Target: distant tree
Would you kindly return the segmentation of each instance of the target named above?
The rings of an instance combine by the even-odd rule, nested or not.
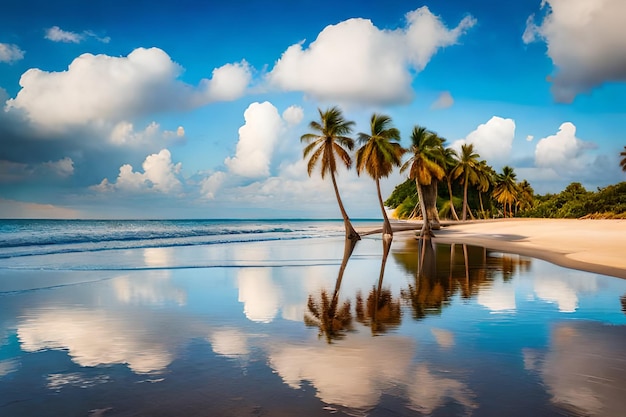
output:
[[[309,126],[313,132],[301,135],[301,142],[306,143],[303,153],[304,159],[310,155],[307,167],[309,177],[317,164],[321,165],[321,177],[324,178],[326,174],[330,174],[334,189],[345,227],[346,238],[352,241],[354,246],[361,236],[355,230],[347,214],[342,202],[335,177],[337,170],[337,157],[347,168],[351,168],[352,160],[348,152],[354,149],[354,140],[348,136],[352,131],[354,122],[345,120],[341,110],[337,107],[332,107],[324,111],[318,109],[320,121],[310,121]]]
[[[408,174],[409,178],[415,181],[423,219],[423,226],[419,236],[426,237],[430,236],[431,228],[424,196],[424,186],[430,186],[435,180],[441,180],[445,174],[444,169],[439,165],[438,161],[439,149],[442,145],[442,141],[438,136],[424,127],[416,126],[412,130],[411,139],[412,143],[408,151],[413,156],[401,167],[401,172],[408,170]]]
[[[507,205],[509,209],[509,217],[512,217],[512,207],[514,202],[517,201],[519,193],[516,180],[516,175],[512,167],[504,165],[502,173],[496,175],[496,181],[493,192],[493,195],[496,200],[503,205],[504,218],[507,218]]]
[[[449,205],[450,211],[454,219],[458,221],[459,219],[458,215],[457,215],[453,201],[452,182],[452,178],[451,173],[456,164],[457,154],[455,150],[449,147],[444,147],[445,139],[440,148],[439,147],[440,156],[439,154],[440,165],[444,168],[444,172],[447,184],[448,191],[449,197]]]
[[[518,205],[519,209],[523,211],[531,209],[533,207],[534,199],[534,191],[530,184],[527,180],[523,180],[522,182],[518,183],[519,196],[518,201]]]
[[[468,206],[468,187],[470,184],[475,185],[479,180],[478,174],[479,166],[479,159],[480,155],[474,152],[473,144],[466,144],[461,146],[461,153],[457,158],[457,163],[451,173],[453,179],[459,178],[464,187],[462,218],[463,221],[467,220]]]

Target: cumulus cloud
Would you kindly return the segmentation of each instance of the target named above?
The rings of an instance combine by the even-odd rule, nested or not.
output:
[[[232,173],[246,177],[261,177],[270,175],[270,163],[271,157],[283,126],[283,120],[274,106],[268,102],[262,103],[252,103],[246,110],[244,114],[245,123],[239,130],[239,138],[235,156],[226,158],[224,162]],[[298,110],[289,110],[288,117],[295,117],[292,113]]]
[[[463,144],[473,144],[475,151],[479,154],[481,158],[492,164],[498,165],[499,163],[506,164],[509,158],[515,133],[515,122],[511,119],[505,119],[494,115],[487,123],[480,125],[464,139],[454,142],[452,146],[456,149],[460,149]]]
[[[290,125],[296,125],[300,123],[304,117],[304,113],[302,108],[294,105],[295,106],[291,106],[284,111],[282,115],[283,119]]]
[[[527,43],[542,40],[547,44],[548,54],[556,67],[556,72],[552,78],[553,82],[552,91],[556,100],[560,102],[572,102],[577,94],[589,91],[605,82],[626,80],[626,56],[622,51],[626,50],[626,38],[623,34],[623,23],[626,18],[626,3],[622,0],[543,0],[542,6],[546,11],[543,21],[537,26],[533,15],[529,19],[522,39]]]
[[[66,71],[49,72],[38,69],[30,69],[23,74],[20,80],[21,89],[15,98],[7,101],[6,110],[20,110],[35,124],[50,129],[62,129],[69,126],[106,122],[116,123],[158,111],[193,108],[221,100],[231,100],[243,94],[251,78],[248,63],[228,64],[214,71],[212,80],[203,79],[196,88],[177,80],[183,69],[163,51],[157,48],[137,48],[126,57],[85,54],[81,55],[72,62]]]
[[[4,43],[0,43],[0,63],[13,63],[20,60],[24,58],[24,52],[17,45]]]
[[[151,192],[172,193],[179,192],[182,188],[182,183],[179,176],[182,167],[182,163],[174,164],[171,159],[171,154],[169,150],[163,149],[159,153],[148,155],[142,165],[144,172],[135,172],[133,168],[130,164],[126,164],[120,167],[119,173],[115,183],[111,183],[105,178],[100,184],[90,187],[94,190],[102,192],[115,190],[137,192]]]
[[[457,43],[459,37],[475,24],[476,20],[472,16],[465,17],[454,30],[446,28],[439,17],[432,14],[426,6],[406,14],[406,27],[392,31],[378,29],[370,20],[354,18],[326,27],[307,48],[303,42],[291,46],[286,50],[268,75],[270,85],[288,91],[303,91],[320,100],[349,102],[384,103],[406,102],[412,98],[410,85],[413,77],[412,71],[421,71],[439,49]]]
[[[562,124],[556,134],[540,139],[537,144],[535,150],[535,162],[537,167],[542,168],[550,168],[560,174],[564,174],[580,172],[586,164],[590,163],[585,151],[596,147],[592,144],[584,142],[576,137],[576,127],[572,122],[567,122]]]
[[[113,128],[109,136],[110,142],[116,145],[142,145],[159,138],[166,140],[173,140],[175,141],[184,139],[185,133],[184,129],[181,125],[174,131],[161,130],[159,124],[153,121],[142,131],[135,131],[133,124],[127,121],[123,121],[116,124]]]
[[[222,185],[227,175],[223,171],[218,171],[205,178],[200,182],[200,186],[201,194],[204,198],[211,200],[215,198],[215,195]]]
[[[450,92],[446,91],[440,94],[436,101],[432,104],[431,108],[434,109],[445,109],[450,107],[454,104],[454,100]]]

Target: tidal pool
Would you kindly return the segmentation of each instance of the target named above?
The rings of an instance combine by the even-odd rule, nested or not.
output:
[[[173,247],[130,248],[93,252],[44,254],[0,260],[0,416],[302,416],[349,415],[388,416],[622,416],[626,405],[626,280],[566,269],[538,260],[465,245],[433,245],[395,238],[381,281],[381,238],[363,238],[349,258],[344,258],[344,241],[338,237]]]

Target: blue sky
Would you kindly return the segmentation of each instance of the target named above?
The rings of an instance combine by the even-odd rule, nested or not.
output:
[[[437,132],[453,147],[472,142],[481,156],[498,171],[505,165],[513,166],[519,180],[527,179],[538,193],[558,192],[575,180],[591,190],[626,180],[619,166],[619,155],[626,143],[626,39],[623,35],[626,5],[622,0],[416,1],[257,1],[201,2],[184,0],[153,2],[23,0],[3,2],[0,20],[0,217],[157,218],[205,218],[340,217],[330,182],[307,176],[299,139],[319,109],[338,104],[356,125],[355,132],[367,131],[372,112],[390,114],[407,147],[412,126],[419,124]],[[373,181],[341,170],[338,182],[350,217],[379,217]],[[382,183],[386,195],[405,177],[397,172]]]

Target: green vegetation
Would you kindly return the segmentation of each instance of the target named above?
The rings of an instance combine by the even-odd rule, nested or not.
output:
[[[367,172],[375,182],[382,208],[379,180],[389,175],[393,169],[401,164],[401,158],[404,153],[411,155],[401,167],[401,172],[407,172],[408,179],[397,186],[384,203],[386,207],[394,209],[396,218],[425,218],[421,236],[429,235],[431,229],[439,228],[439,218],[458,220],[457,207],[461,207],[461,220],[481,218],[516,217],[559,218],[626,218],[626,181],[589,192],[578,182],[571,183],[559,194],[536,195],[529,182],[525,180],[518,182],[513,167],[504,166],[501,172],[496,172],[475,150],[472,144],[463,145],[459,153],[446,145],[446,140],[424,127],[416,125],[412,130],[410,147],[404,150],[399,144],[400,132],[391,126],[391,117],[375,114],[371,118],[370,133],[359,133],[358,138],[361,147],[356,153],[358,173]],[[304,148],[304,158],[309,157],[308,172],[310,176],[315,167],[320,165],[322,178],[328,173],[331,177],[338,202],[346,227],[346,237],[355,242],[360,238],[352,226],[343,206],[335,180],[337,158],[350,169],[352,162],[349,152],[354,148],[354,140],[348,136],[352,132],[353,122],[345,120],[339,108],[333,107],[323,112],[319,109],[320,121],[312,121],[309,126],[315,132],[303,135],[300,140],[308,145]],[[620,166],[626,173],[626,145],[620,155]],[[390,228],[386,214],[383,209],[385,234],[391,239]]]

